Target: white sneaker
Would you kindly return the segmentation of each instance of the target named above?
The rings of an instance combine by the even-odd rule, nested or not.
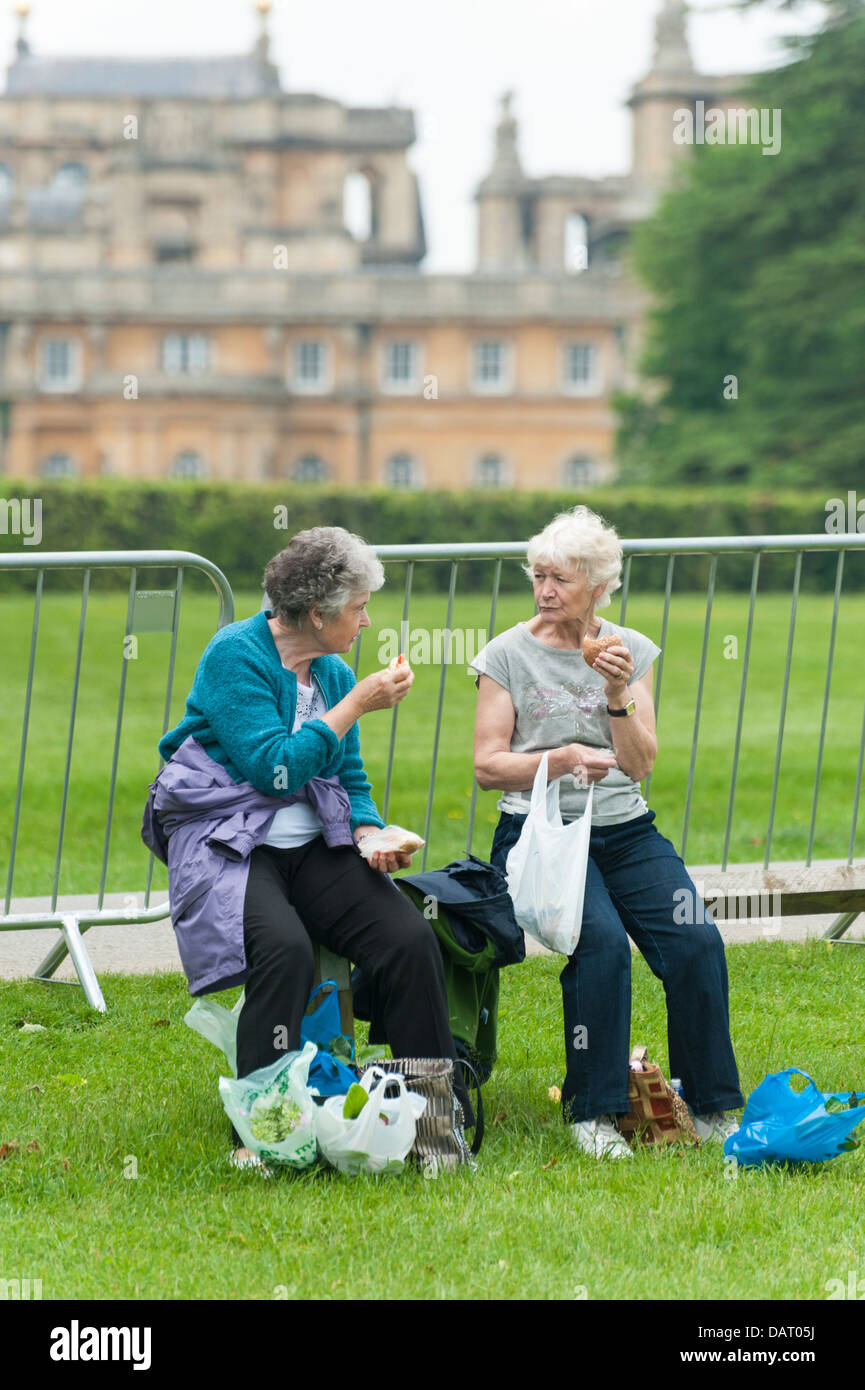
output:
[[[731,1113],[721,1111],[705,1114],[701,1116],[692,1115],[694,1125],[699,1137],[702,1142],[715,1142],[723,1144],[727,1138],[736,1133],[740,1127],[739,1122]]]
[[[233,1167],[240,1170],[255,1170],[262,1178],[272,1178],[272,1171],[259,1157],[251,1153],[242,1157],[238,1157],[239,1151],[235,1150],[229,1154],[229,1164]]]
[[[615,1127],[613,1114],[607,1114],[591,1120],[573,1123],[569,1127],[570,1134],[583,1150],[595,1157],[615,1159],[627,1156],[632,1157],[632,1151],[627,1142]]]

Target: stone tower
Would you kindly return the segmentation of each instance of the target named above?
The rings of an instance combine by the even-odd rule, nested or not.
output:
[[[518,128],[512,109],[513,93],[505,94],[496,134],[493,167],[475,192],[478,206],[478,270],[489,274],[540,271],[545,274],[578,275],[589,268],[615,264],[633,226],[651,213],[658,196],[668,184],[676,161],[686,155],[688,148],[674,142],[675,111],[694,107],[698,99],[727,108],[741,86],[742,76],[706,75],[696,71],[687,39],[688,7],[684,0],[662,0],[656,19],[654,54],[649,72],[634,88],[627,103],[633,114],[631,173],[623,177],[589,178],[572,173],[535,178],[523,172],[517,149]]]
[[[523,174],[518,151],[518,123],[512,111],[513,92],[506,92],[501,99],[501,112],[495,135],[495,150],[492,168],[477,190],[479,263],[481,269],[493,271],[524,269],[528,259],[525,219],[530,183]]]

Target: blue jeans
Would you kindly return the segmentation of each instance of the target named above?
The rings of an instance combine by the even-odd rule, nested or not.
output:
[[[628,1111],[628,1062],[630,1047],[631,977],[630,936],[656,976],[662,980],[666,993],[670,1074],[681,1079],[685,1099],[696,1115],[744,1106],[729,1030],[728,981],[723,942],[672,843],[654,828],[655,812],[651,811],[623,824],[594,828],[591,834],[582,928],[578,946],[561,973],[567,1072],[562,1090],[563,1119],[570,1123]],[[526,816],[502,813],[493,838],[490,861],[504,872],[508,851],[518,839]]]

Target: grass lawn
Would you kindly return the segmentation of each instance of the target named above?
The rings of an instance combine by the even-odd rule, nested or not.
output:
[[[865,1270],[861,1209],[865,1148],[801,1169],[733,1170],[717,1147],[639,1152],[634,1159],[603,1164],[570,1147],[547,1087],[562,1082],[561,1006],[556,959],[535,958],[503,972],[499,1062],[485,1090],[490,1123],[477,1172],[425,1180],[416,1169],[391,1179],[350,1179],[322,1167],[302,1176],[284,1172],[271,1182],[227,1169],[228,1129],[216,1087],[222,1056],[181,1022],[190,1001],[181,976],[103,977],[108,1014],[93,1014],[78,990],[26,982],[0,985],[0,1143],[19,1142],[0,1164],[0,1276],[41,1279],[43,1299],[411,1298],[418,1299],[825,1299],[827,1281]],[[729,948],[732,1030],[745,1094],[769,1072],[797,1063],[826,1090],[865,1086],[860,1037],[852,1025],[865,1011],[865,976],[859,950],[817,943],[760,943]],[[666,1068],[663,990],[640,958],[634,963],[633,1033]],[[26,1035],[15,1025],[23,1019],[44,1024],[45,1031]]]
[[[162,732],[169,636],[143,633],[135,660],[123,661],[126,595],[104,590],[97,573],[87,615],[59,887],[61,893],[92,892],[99,886],[121,673],[127,672],[127,696],[119,748],[117,792],[105,890],[125,893],[143,887],[148,859],[138,834],[147,786],[159,769],[156,745]],[[439,685],[445,668],[445,697],[429,845],[430,867],[465,855],[473,778],[471,749],[476,690],[464,666],[416,665],[417,680],[410,696],[399,708],[389,819],[423,832]],[[13,896],[49,893],[54,877],[80,605],[75,594],[52,592],[49,575],[40,629]],[[728,797],[747,619],[748,594],[717,594],[713,609],[686,858],[691,864],[720,862]],[[758,600],[730,854],[731,861],[762,859],[769,812],[789,617],[789,597],[768,592]],[[800,599],[771,858],[804,859],[808,842],[832,597],[807,594]],[[816,826],[815,857],[846,857],[851,825],[863,699],[860,634],[865,626],[865,597],[853,594],[842,602]],[[705,609],[703,596],[674,593],[663,667],[658,758],[649,793],[661,830],[680,845]],[[32,599],[20,593],[0,600],[0,745],[7,751],[0,767],[0,865],[8,862],[32,616]],[[217,601],[209,594],[185,592],[170,724],[179,721],[197,661],[214,629]],[[362,642],[360,675],[378,666],[384,628],[399,628],[402,600],[399,585],[389,584],[371,603],[372,626]],[[361,721],[362,749],[377,801],[382,804],[392,715],[378,711]],[[474,633],[488,627],[489,598],[476,594],[457,595],[451,627]],[[625,622],[659,640],[662,610],[660,597],[634,594],[629,601]],[[427,631],[445,626],[446,596],[420,595],[413,602],[409,627]],[[498,793],[479,793],[472,849],[485,858],[489,851]],[[529,592],[500,599],[497,631],[532,615]],[[247,617],[258,609],[258,595],[240,594],[236,616]],[[855,853],[865,853],[865,824],[860,824]],[[620,609],[616,601],[604,612],[617,621]],[[164,870],[157,865],[155,884],[165,886]]]

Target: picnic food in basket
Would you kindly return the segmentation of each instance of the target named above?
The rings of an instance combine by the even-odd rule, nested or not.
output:
[[[586,665],[593,666],[601,652],[612,646],[623,645],[620,638],[615,635],[609,635],[596,639],[587,637],[583,639],[581,650]]]
[[[364,834],[358,844],[358,848],[362,856],[368,859],[376,853],[405,853],[412,854],[424,846],[425,841],[415,833],[395,825],[389,825],[383,828]]]

